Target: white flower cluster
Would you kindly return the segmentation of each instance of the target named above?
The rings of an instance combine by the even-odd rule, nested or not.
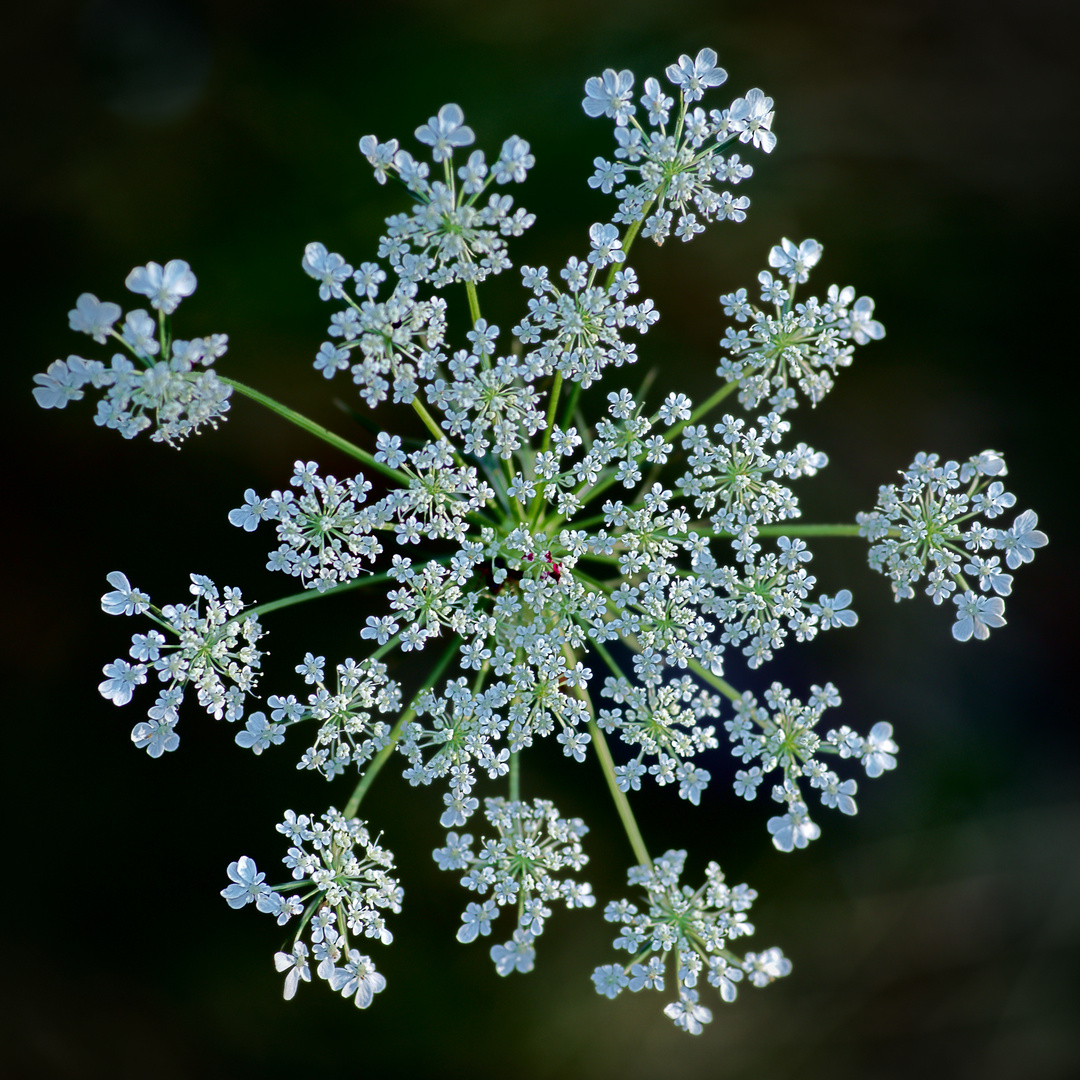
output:
[[[678,480],[678,485],[693,497],[696,509],[710,514],[714,529],[736,534],[744,523],[755,520],[766,523],[798,517],[800,513],[795,496],[789,488],[776,482],[776,478],[794,479],[803,476],[812,476],[827,464],[827,456],[800,442],[794,450],[769,452],[768,443],[777,444],[791,426],[775,412],[757,418],[762,431],[728,414],[712,430],[722,439],[717,443],[710,441],[706,425],[689,426],[683,431],[682,442],[691,471]]]
[[[113,327],[123,312],[118,304],[100,301],[92,293],[81,294],[69,316],[70,328],[90,335],[99,345],[115,338],[135,361],[123,353],[115,353],[108,368],[103,362],[74,356],[52,362],[44,374],[35,375],[34,397],[42,408],[64,408],[69,401],[82,399],[86,385],[107,391],[99,401],[94,423],[117,430],[128,440],[153,424],[152,440],[175,445],[207,423],[215,427],[228,411],[232,387],[221,381],[209,366],[227,351],[228,336],[220,333],[188,341],[171,338],[167,318],[183,299],[194,292],[197,280],[184,260],[172,260],[163,267],[154,262],[132,270],[125,282],[130,291],[146,296],[158,314],[156,321],[144,308],[128,312],[120,332]]]
[[[280,571],[300,579],[306,588],[315,588],[321,591],[358,576],[364,568],[362,560],[373,561],[383,549],[370,531],[386,522],[378,514],[361,508],[372,486],[362,475],[340,482],[332,476],[319,477],[317,463],[297,461],[290,483],[302,490],[299,498],[291,491],[274,491],[269,498],[260,499],[252,488],[245,491],[245,505],[229,512],[229,523],[253,532],[261,521],[276,521],[280,546],[270,554],[267,569]]]
[[[622,742],[638,749],[636,757],[614,769],[618,785],[622,791],[639,790],[642,778],[649,773],[661,787],[677,781],[679,796],[696,805],[711,776],[708,771],[695,765],[696,756],[718,747],[714,725],[700,726],[700,721],[720,717],[720,697],[700,688],[689,675],[659,685],[652,683],[637,687],[624,677],[606,679],[601,693],[616,704],[616,708],[599,710],[598,725],[606,734],[618,733]],[[656,759],[646,769],[645,758]]]
[[[286,975],[284,997],[291,1000],[301,981],[310,982],[310,963],[316,963],[316,974],[360,1008],[368,1008],[375,994],[385,989],[386,981],[369,958],[351,944],[362,936],[388,945],[393,939],[381,912],[400,913],[403,890],[391,873],[394,868],[393,855],[372,839],[363,821],[345,816],[332,807],[316,820],[289,810],[277,828],[292,844],[283,860],[293,880],[287,885],[269,886],[253,859],[244,856],[230,864],[227,871],[231,884],[220,893],[235,910],[254,902],[258,910],[275,916],[279,926],[299,917],[300,923],[290,951],[275,954],[275,967]]]
[[[774,650],[782,646],[789,633],[794,633],[798,641],[812,640],[819,631],[857,624],[857,615],[846,608],[852,598],[849,590],[841,590],[834,599],[822,594],[816,604],[809,601],[809,594],[817,579],[808,573],[804,564],[810,561],[811,554],[803,541],[782,536],[778,540],[778,551],[761,554],[761,545],[755,542],[756,526],[747,522],[740,525],[732,543],[737,563],[743,563],[741,572],[734,566],[718,566],[711,551],[693,552],[694,586],[705,601],[703,611],[718,618],[724,627],[719,639],[722,645],[739,645],[749,667],[756,668],[773,658]]]
[[[515,135],[505,140],[495,164],[489,168],[482,150],[474,151],[454,175],[451,162],[454,149],[470,145],[476,140],[472,129],[465,125],[463,111],[455,104],[448,104],[415,132],[417,140],[431,147],[434,163],[444,165],[444,180],[429,181],[430,168],[399,147],[398,139],[381,144],[373,134],[360,139],[360,150],[374,167],[378,181],[384,184],[388,175],[396,175],[414,197],[415,205],[412,213],[395,215],[387,220],[387,232],[380,240],[378,258],[385,258],[404,282],[428,281],[438,289],[454,282],[476,283],[511,266],[506,254],[506,237],[520,236],[536,219],[522,208],[512,212],[513,199],[508,195],[491,194],[485,204],[481,199],[493,183],[523,182],[535,161],[527,142]],[[337,271],[341,282],[353,271],[347,267]]]
[[[870,564],[890,578],[897,601],[915,596],[914,586],[926,575],[925,593],[938,605],[950,596],[957,609],[952,631],[956,640],[987,639],[991,629],[1005,625],[1003,599],[1011,593],[1013,577],[1004,571],[1000,556],[986,554],[993,549],[1003,552],[1009,570],[1033,560],[1035,549],[1047,545],[1047,536],[1037,528],[1037,515],[1029,509],[1016,517],[1009,528],[989,526],[976,519],[977,514],[993,521],[1015,505],[1016,499],[997,478],[1008,473],[1003,456],[989,449],[961,464],[953,460],[940,463],[938,455],[921,453],[903,473],[903,485],[881,485],[875,510],[857,515],[861,534],[871,540]],[[964,574],[974,578],[978,592]]]
[[[624,900],[606,909],[632,959],[594,973],[600,994],[678,984],[666,1015],[693,1034],[712,1016],[697,994],[700,974],[729,1002],[742,978],[760,987],[791,970],[778,948],[737,956],[728,944],[753,930],[745,916],[755,894],[710,863],[701,889],[679,886],[685,851],[651,858],[629,804],[647,776],[697,807],[717,767],[721,723],[736,757],[735,794],[752,800],[767,776],[782,811],[766,822],[775,848],[789,853],[821,835],[808,810],[806,783],[826,807],[854,815],[857,785],[826,762],[853,757],[873,779],[896,767],[897,744],[886,720],[862,737],[845,724],[819,734],[824,711],[841,705],[835,685],[812,686],[807,704],[776,680],[759,700],[725,679],[726,667],[761,669],[785,643],[858,623],[848,588],[819,594],[804,536],[868,536],[873,564],[891,576],[899,600],[928,572],[928,593],[958,604],[957,639],[983,638],[999,624],[1011,581],[993,547],[1013,570],[1047,542],[1030,510],[1006,528],[984,526],[1013,505],[1001,456],[987,451],[962,466],[922,455],[855,525],[803,525],[795,481],[816,476],[828,458],[805,443],[786,444],[798,390],[816,405],[859,346],[884,337],[870,299],[834,285],[824,298],[795,299],[823,252],[817,240],[780,241],[759,278],[761,308],[741,289],[720,298],[726,314],[747,328],[727,330],[717,389],[699,405],[675,390],[650,406],[647,389],[610,388],[602,415],[584,418],[581,392],[637,359],[635,340],[659,318],[626,260],[636,236],[692,238],[708,219],[742,219],[747,201],[715,188],[752,172],[726,146],[774,147],[772,101],[757,89],[710,114],[693,104],[727,77],[708,48],[666,69],[680,99],[678,114],[655,78],[644,83],[650,132],[636,122],[632,72],[608,70],[586,84],[585,112],[615,120],[616,163],[599,159],[591,185],[618,192],[619,208],[568,261],[521,268],[524,310],[508,344],[481,313],[476,284],[511,266],[507,242],[533,220],[490,186],[522,181],[534,162],[527,142],[511,135],[490,168],[480,150],[454,171],[454,152],[475,142],[458,105],[446,105],[416,131],[443,178],[398,145],[366,136],[360,145],[380,181],[400,179],[414,204],[389,220],[375,261],[353,265],[320,243],[308,244],[301,263],[324,301],[340,302],[314,366],[327,379],[347,369],[366,403],[405,405],[426,427],[424,441],[380,430],[370,450],[352,444],[246,386],[192,370],[223,352],[225,339],[169,343],[167,317],[196,284],[185,262],[139,268],[127,283],[159,310],[158,325],[140,311],[114,332],[120,309],[84,294],[70,322],[103,343],[112,334],[144,364],[132,383],[76,357],[50,369],[33,392],[44,407],[63,407],[89,381],[109,389],[100,414],[130,435],[157,410],[157,437],[169,441],[222,414],[234,388],[362,462],[367,471],[341,481],[300,460],[286,490],[263,497],[250,487],[228,521],[248,533],[273,521],[278,539],[266,565],[300,581],[304,590],[245,613],[239,592],[192,575],[195,604],[157,609],[118,572],[102,605],[111,614],[147,614],[165,633],[135,634],[130,658],[107,665],[101,693],[123,705],[154,668],[166,688],[132,737],[154,757],[175,748],[177,709],[189,682],[211,715],[241,720],[260,665],[258,616],[335,591],[380,588],[358,633],[372,653],[340,663],[328,684],[325,658],[309,652],[295,669],[311,692],[270,696],[234,739],[259,756],[302,723],[310,733],[298,766],[334,781],[356,768],[352,797],[318,821],[286,815],[293,884],[271,888],[248,857],[230,864],[226,900],[301,922],[291,949],[274,957],[289,996],[316,972],[364,1008],[385,982],[352,942],[360,934],[389,941],[380,912],[400,907],[391,858],[353,815],[384,764],[400,752],[411,787],[439,786],[447,841],[434,857],[480,899],[466,903],[458,940],[489,936],[500,907],[516,911],[513,936],[490,950],[499,974],[529,971],[553,902],[592,907],[592,886],[566,874],[584,868],[585,823],[521,795],[524,752],[549,737],[576,763],[595,753],[636,858],[629,882],[646,890],[643,911]],[[442,288],[462,282],[471,316],[460,347],[453,346]],[[479,842],[458,831],[482,808],[497,834]],[[418,669],[404,698],[393,665]],[[736,393],[750,418],[718,408]]]
[[[643,888],[647,899],[647,911],[626,900],[608,903],[604,913],[605,920],[621,925],[613,946],[631,953],[632,959],[626,963],[599,966],[592,975],[598,993],[614,999],[625,987],[634,992],[644,989],[665,990],[665,971],[672,965],[676,973],[677,999],[665,1006],[665,1014],[684,1030],[697,1035],[712,1018],[712,1010],[699,1003],[698,983],[703,971],[707,982],[718,990],[722,1001],[733,1002],[743,977],[759,988],[791,972],[791,964],[776,947],[738,957],[729,947],[729,942],[755,932],[746,914],[758,894],[744,883],[730,888],[720,867],[714,862],[707,864],[705,884],[695,890],[679,883],[687,854],[685,850],[669,850],[649,867],[633,867],[628,874],[629,884]]]
[[[828,732],[824,740],[815,730],[826,708],[839,706],[841,700],[833,684],[813,687],[809,703],[805,705],[776,681],[764,695],[768,709],[763,708],[749,691],[734,706],[737,717],[725,723],[734,754],[744,765],[755,762],[748,770],[737,771],[734,787],[736,794],[753,801],[761,783],[770,772],[780,770],[783,782],[772,787],[773,800],[786,804],[786,813],[768,819],[768,829],[778,850],[789,852],[820,836],[820,827],[810,819],[800,784],[802,779],[808,779],[811,787],[820,790],[823,805],[849,815],[856,814],[856,780],[842,780],[815,755],[820,753],[859,758],[871,779],[896,766],[897,747],[892,738],[892,726],[879,721],[865,740],[846,727]]]
[[[392,449],[375,456],[382,461],[395,455],[408,488],[394,491],[377,502],[364,506],[371,484],[362,474],[341,483],[332,476],[320,478],[316,462],[297,462],[291,483],[303,491],[298,498],[290,491],[275,491],[267,498],[260,498],[252,488],[245,491],[245,505],[229,512],[230,523],[247,531],[254,531],[261,521],[276,521],[280,546],[270,553],[266,568],[300,578],[305,587],[323,591],[355,578],[365,570],[362,560],[373,561],[384,549],[373,533],[380,531],[393,532],[399,545],[419,543],[422,538],[464,540],[468,515],[484,506],[492,492],[472,467],[455,471],[448,443],[429,444],[407,457]],[[407,584],[415,580],[410,561],[396,555],[393,576]],[[394,600],[394,606],[408,609],[405,588]],[[446,574],[436,563],[423,573]]]
[[[767,270],[759,273],[760,302],[773,305],[771,314],[749,300],[746,288],[720,297],[725,313],[740,323],[752,322],[751,329],[728,329],[720,345],[731,354],[717,367],[717,375],[739,385],[739,400],[746,408],[756,408],[766,397],[771,408],[779,412],[796,407],[795,385],[816,406],[832,388],[837,368],[851,365],[855,345],[883,338],[884,326],[872,318],[874,303],[870,297],[856,298],[854,287],[829,286],[824,302],[814,296],[795,304],[796,285],[807,282],[811,270],[820,259],[824,247],[810,238],[797,246],[785,238],[770,251],[769,264],[787,278],[787,287]]]
[[[340,346],[331,341],[323,342],[313,366],[329,380],[340,370],[350,369],[361,396],[371,408],[386,400],[393,379],[394,403],[412,403],[417,391],[417,378],[431,378],[437,364],[445,358],[441,348],[446,328],[446,302],[440,297],[417,299],[417,281],[410,275],[412,263],[394,268],[401,277],[386,299],[375,300],[386,274],[377,263],[364,262],[356,273],[338,253],[329,253],[322,243],[308,243],[302,262],[305,272],[320,282],[319,293],[322,300],[344,300],[349,306],[332,315],[328,335],[341,340]],[[360,300],[347,295],[343,285],[352,275]]]
[[[686,242],[705,230],[705,223],[717,220],[745,221],[749,198],[714,189],[714,183],[735,185],[754,174],[751,165],[742,162],[738,153],[720,154],[722,148],[749,144],[769,154],[777,143],[772,129],[773,101],[756,87],[724,109],[688,108],[689,104],[702,99],[705,89],[721,85],[728,77],[724,70],[716,66],[717,54],[706,47],[692,60],[686,55],[665,70],[668,79],[680,92],[679,110],[673,130],[667,130],[674,100],[665,94],[657,78],[648,78],[640,102],[648,114],[649,132],[638,122],[632,96],[633,72],[608,70],[587,82],[583,107],[588,115],[614,118],[617,146],[614,163],[598,156],[589,185],[609,194],[614,188],[621,204],[612,221],[632,227],[643,222],[642,235],[662,244],[675,226],[675,235]]]
[[[491,893],[491,899],[468,903],[456,938],[466,944],[489,934],[499,907],[517,907],[517,926],[510,941],[492,946],[490,955],[500,976],[516,970],[525,974],[533,969],[535,957],[534,941],[543,931],[546,919],[552,914],[549,904],[561,900],[569,908],[591,907],[596,903],[589,884],[560,876],[565,869],[581,870],[588,861],[579,841],[589,831],[580,818],[563,819],[550,801],[538,799],[528,803],[497,798],[485,799],[485,815],[499,836],[483,840],[479,854],[472,852],[473,835],[447,832],[447,845],[434,851],[433,856],[442,870],[467,871],[461,879],[462,886],[484,897]]]
[[[242,616],[244,605],[240,589],[225,587],[223,598],[214,582],[202,575],[190,574],[194,603],[152,607],[149,596],[132,587],[124,573],[111,572],[106,579],[115,588],[100,599],[104,612],[115,615],[149,614],[152,621],[178,640],[171,642],[158,630],[134,634],[129,652],[134,664],[120,657],[103,668],[106,678],[98,688],[103,697],[120,706],[131,702],[135,687],[146,683],[151,668],[164,685],[146,719],[133,729],[131,739],[155,758],[178,747],[179,737],[175,732],[179,708],[189,684],[195,687],[199,704],[213,717],[236,721],[244,716],[246,698],[256,686],[262,653],[255,647],[262,634],[258,618],[253,612]]]
[[[287,730],[300,722],[315,721],[318,725],[312,745],[304,751],[296,768],[317,771],[330,781],[352,764],[361,772],[372,757],[390,744],[390,724],[373,718],[374,713],[385,715],[401,711],[400,687],[387,677],[387,666],[371,658],[358,663],[350,657],[336,667],[336,682],[333,691],[324,683],[325,658],[308,653],[295,672],[304,676],[305,682],[316,687],[303,704],[294,696],[269,695],[270,720],[261,710],[248,716],[244,730],[237,733],[235,742],[259,755],[270,746],[282,743]]]
[[[523,345],[543,344],[525,354],[521,367],[532,379],[555,371],[587,388],[600,378],[604,367],[633,363],[637,357],[634,343],[624,341],[620,331],[629,328],[642,334],[660,318],[650,299],[638,304],[626,304],[626,298],[639,290],[636,274],[630,269],[615,273],[607,287],[593,285],[597,269],[622,260],[622,252],[615,246],[601,259],[591,257],[603,248],[607,231],[615,232],[614,226],[592,226],[593,253],[586,262],[572,256],[559,276],[566,282],[565,292],[550,281],[547,267],[522,267],[523,284],[533,293],[528,314],[512,331]]]

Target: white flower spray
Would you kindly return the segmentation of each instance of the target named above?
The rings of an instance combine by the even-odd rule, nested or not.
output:
[[[603,900],[625,958],[596,968],[592,981],[603,996],[649,988],[675,995],[663,1012],[693,1035],[712,1018],[701,979],[731,1003],[740,985],[763,986],[792,970],[779,948],[739,952],[756,892],[709,863],[702,886],[682,884],[686,851],[650,856],[634,817],[630,797],[651,781],[698,807],[727,732],[735,793],[752,801],[768,776],[779,813],[761,820],[776,849],[791,853],[821,836],[811,804],[855,814],[858,765],[872,779],[897,766],[892,725],[880,720],[864,735],[822,722],[842,701],[834,684],[813,685],[805,702],[776,681],[760,700],[725,679],[727,666],[763,667],[785,643],[858,623],[849,589],[819,594],[805,537],[862,535],[900,600],[922,582],[935,603],[956,604],[955,639],[983,639],[1001,625],[1012,574],[1047,542],[1031,510],[996,524],[1015,505],[1002,456],[987,450],[962,464],[923,453],[854,525],[803,524],[793,484],[827,466],[826,455],[788,439],[792,409],[821,401],[858,348],[885,335],[870,298],[833,284],[820,297],[802,293],[824,250],[813,238],[774,246],[756,285],[719,298],[729,319],[715,393],[697,405],[679,391],[648,408],[644,389],[612,388],[604,416],[582,419],[579,393],[637,360],[637,341],[660,317],[627,260],[636,237],[690,241],[711,222],[744,220],[750,200],[734,190],[754,173],[744,156],[773,150],[773,101],[757,88],[709,111],[696,104],[728,78],[710,48],[666,68],[674,98],[652,77],[635,100],[633,73],[609,69],[586,82],[585,113],[614,121],[614,160],[597,156],[589,185],[617,198],[611,221],[598,222],[560,268],[521,266],[525,310],[508,336],[481,315],[477,285],[512,268],[508,245],[535,221],[504,189],[522,182],[535,162],[527,140],[511,134],[490,165],[476,141],[457,104],[445,105],[414,133],[433,164],[370,134],[359,141],[379,183],[400,182],[411,208],[388,219],[374,259],[355,267],[317,241],[306,246],[300,265],[334,309],[313,366],[327,381],[346,371],[366,405],[414,409],[430,436],[419,444],[382,430],[365,450],[211,367],[226,351],[225,335],[175,339],[170,318],[197,283],[186,261],[136,267],[125,282],[157,315],[82,294],[70,314],[71,328],[117,350],[108,362],[69,356],[35,378],[38,404],[56,409],[99,389],[97,424],[173,444],[225,418],[236,393],[258,402],[359,462],[365,471],[341,480],[299,460],[286,489],[261,495],[249,487],[227,519],[247,533],[274,526],[267,566],[297,580],[303,591],[248,609],[239,591],[191,574],[193,603],[157,607],[119,571],[108,573],[105,613],[149,618],[154,628],[134,634],[128,657],[105,665],[101,694],[126,706],[152,678],[162,685],[131,739],[153,757],[177,750],[180,706],[191,687],[205,712],[238,726],[234,742],[258,755],[276,750],[301,726],[298,767],[353,786],[342,811],[285,816],[287,883],[272,885],[248,856],[229,864],[223,897],[236,909],[250,904],[292,928],[292,943],[273,957],[290,999],[312,973],[365,1009],[386,984],[360,940],[392,941],[383,917],[402,908],[393,855],[356,815],[369,786],[395,753],[411,786],[440,788],[445,843],[433,856],[468,892],[457,938],[469,944],[505,925],[489,952],[499,975],[533,970],[539,939],[556,907],[592,908],[585,823],[521,792],[524,752],[549,737],[576,763],[596,755],[634,855],[628,878],[638,900]],[[309,652],[294,669],[305,689],[257,701],[263,618],[308,599],[355,588],[385,597],[359,634],[370,654],[332,664]],[[463,341],[451,342],[442,290],[464,286],[471,320]],[[425,671],[419,691],[403,697],[396,654]],[[729,396],[750,413],[742,418],[719,408]]]

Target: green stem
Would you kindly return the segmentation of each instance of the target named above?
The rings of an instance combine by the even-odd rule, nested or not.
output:
[[[631,809],[626,795],[619,787],[615,776],[613,759],[603,733],[592,717],[592,707],[589,701],[590,718],[588,728],[592,738],[592,744],[595,750],[615,805],[635,856],[640,866],[651,867],[651,859]]]
[[[628,256],[630,250],[643,223],[648,212],[651,208],[653,200],[650,200],[643,208],[642,215],[639,219],[632,223],[628,229],[622,240],[622,249],[624,254]],[[613,264],[612,268],[609,272],[608,286],[614,281],[615,272],[620,264]]]
[[[571,426],[581,391],[581,383],[576,381],[573,385],[569,395],[566,408],[563,415],[562,429],[565,430]]]
[[[742,695],[723,679],[715,675],[698,661],[691,658],[688,662],[690,668],[704,680],[732,702],[738,702],[742,700]]]
[[[616,678],[625,677],[624,673],[604,646],[598,642],[594,641],[590,643],[590,647],[596,650],[612,673]]]
[[[246,609],[244,614],[262,616],[309,600],[349,591],[366,586],[381,583],[391,579],[388,573],[361,576],[352,581],[334,586],[321,592],[316,589],[311,589]],[[433,561],[449,561],[449,557],[443,556]]]
[[[621,560],[619,556],[615,555],[608,555],[594,554],[590,552],[586,552],[579,556],[579,562],[598,562],[605,565],[616,566],[620,566]],[[576,564],[572,573],[577,573]]]
[[[544,452],[548,450],[558,402],[560,396],[563,379],[562,371],[556,371],[551,389],[549,393],[550,401],[546,421],[546,426],[540,452]]]
[[[772,525],[758,527],[758,535],[765,536],[859,536],[859,524],[797,524],[787,523],[782,525]]]
[[[394,649],[400,643],[401,634],[399,633],[393,636],[371,653],[368,659],[379,660]]]
[[[510,801],[520,801],[521,797],[520,790],[520,752],[512,752],[510,756],[509,769],[509,797]]]
[[[475,283],[471,281],[465,282],[471,318],[474,327],[481,317],[477,291]]]
[[[354,817],[368,789],[393,752],[404,728],[416,715],[415,707],[411,705],[402,715],[391,730],[389,743],[377,754],[359,781],[343,811],[345,818]],[[457,653],[461,638],[455,636],[453,641],[414,698],[414,702],[419,695],[433,686],[441,676]]]
[[[803,524],[789,522],[781,524],[758,526],[757,535],[762,537],[781,536],[797,537],[830,536],[859,536],[859,524]],[[735,534],[725,532],[699,531],[691,525],[690,529],[702,537],[714,539],[733,539]],[[900,529],[889,529],[889,536],[900,536]]]
[[[642,209],[641,216],[629,226],[622,240],[622,250],[626,258],[647,215],[653,204],[654,200],[650,199]],[[626,261],[624,256],[624,261],[620,263],[612,263],[605,284],[605,289],[611,288],[615,275],[620,268],[625,267]]]
[[[409,476],[376,460],[373,455],[308,418],[264,394],[233,379],[218,375],[219,380],[240,393],[261,404],[297,426],[305,430],[352,457],[364,463],[374,470],[396,481],[403,486],[409,486]]]
[[[605,738],[595,719],[595,712],[592,701],[587,689],[575,686],[574,693],[587,707],[589,714],[588,729],[592,738],[592,742],[618,813],[634,854],[641,866],[651,867],[651,860],[625,792],[619,788],[615,772],[614,762]],[[564,652],[568,660],[573,661],[573,652],[567,647]]]
[[[597,480],[595,484],[590,487],[587,486],[587,482],[583,482],[574,493],[581,499],[581,505],[585,506],[592,502],[617,482],[617,475],[615,469],[608,469],[607,475]]]
[[[477,291],[475,283],[471,281],[465,281],[472,327],[475,328],[481,317]],[[491,363],[486,353],[481,352],[480,357],[481,368],[486,371],[490,369]]]
[[[418,398],[414,397],[412,403],[413,407],[437,442],[442,440],[446,437],[445,434],[439,427],[435,420]]]

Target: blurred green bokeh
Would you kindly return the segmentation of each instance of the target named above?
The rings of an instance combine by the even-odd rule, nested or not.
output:
[[[589,6],[567,0],[292,4],[225,0],[43,0],[5,15],[3,225],[15,277],[6,288],[10,356],[1,376],[13,416],[5,427],[10,687],[5,740],[11,849],[0,1071],[13,1077],[399,1076],[894,1078],[921,1067],[956,1080],[1076,1076],[1080,810],[1075,697],[1063,684],[1076,645],[1073,451],[1077,255],[1075,78],[1070,4],[831,0],[754,6],[703,0]],[[246,852],[267,869],[282,855],[273,826],[286,807],[314,812],[347,795],[293,769],[288,752],[252,760],[200,714],[185,715],[181,751],[155,763],[128,745],[133,712],[118,712],[95,695],[101,665],[124,649],[124,630],[99,614],[105,573],[120,568],[162,602],[180,597],[193,570],[266,601],[287,590],[261,567],[265,543],[226,524],[245,487],[282,487],[295,458],[313,456],[339,475],[351,465],[241,399],[227,424],[176,452],[94,427],[86,401],[58,414],[33,408],[30,376],[87,342],[68,331],[66,313],[82,290],[118,301],[132,265],[184,257],[201,282],[179,313],[182,334],[229,333],[223,370],[347,435],[356,429],[311,365],[327,316],[299,263],[304,244],[317,238],[355,263],[372,257],[384,216],[402,208],[400,191],[376,185],[355,144],[363,133],[403,139],[447,101],[458,101],[487,151],[515,132],[531,142],[538,166],[513,196],[537,215],[537,226],[511,250],[516,264],[563,261],[614,204],[585,185],[594,156],[611,152],[610,126],[581,112],[583,80],[610,65],[646,76],[709,44],[730,74],[713,105],[759,85],[776,100],[776,153],[755,156],[749,220],[711,228],[691,245],[637,246],[632,260],[663,318],[642,342],[642,367],[698,400],[709,391],[723,325],[717,295],[753,281],[773,242],[815,236],[826,248],[812,284],[851,283],[874,297],[889,336],[863,350],[821,408],[795,413],[795,435],[830,454],[831,467],[799,490],[809,520],[851,520],[919,449],[961,458],[988,447],[1005,451],[1021,508],[1034,507],[1052,544],[1018,574],[1007,627],[985,644],[956,645],[948,613],[920,600],[894,607],[886,582],[868,571],[861,542],[818,542],[813,566],[824,589],[852,588],[861,626],[788,652],[764,673],[800,691],[831,678],[844,694],[843,721],[863,730],[888,717],[902,746],[899,771],[863,788],[858,818],[821,813],[824,836],[809,851],[780,856],[767,841],[764,807],[734,799],[723,755],[701,811],[655,789],[635,804],[652,848],[688,847],[695,875],[711,857],[760,891],[753,948],[780,943],[796,965],[792,978],[722,1007],[699,1039],[674,1031],[656,994],[599,999],[587,976],[610,957],[610,932],[598,913],[557,913],[539,942],[537,972],[499,980],[483,948],[452,941],[464,895],[432,862],[440,800],[386,770],[364,810],[401,862],[407,899],[391,947],[374,954],[390,985],[365,1014],[315,985],[284,1005],[270,956],[281,943],[270,919],[229,910],[218,896],[227,862]],[[542,752],[524,787],[590,822],[591,879],[602,901],[621,892],[630,853],[593,769]],[[271,623],[265,693],[291,684],[291,668],[308,648],[334,659],[360,652],[358,601],[339,597]],[[508,328],[522,311],[515,270],[480,292],[487,316]]]

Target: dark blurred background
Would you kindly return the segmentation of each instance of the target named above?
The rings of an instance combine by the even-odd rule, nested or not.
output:
[[[1075,27],[1067,0],[723,3],[686,0],[589,5],[560,0],[293,4],[239,0],[42,0],[7,11],[2,39],[4,249],[10,253],[5,444],[9,554],[5,747],[8,842],[0,1072],[37,1078],[354,1075],[894,1078],[918,1069],[955,1080],[1076,1076],[1080,886],[1075,692],[1064,681],[1076,643],[1074,308],[1077,282]],[[179,752],[154,762],[127,741],[140,705],[118,711],[95,694],[102,664],[123,653],[133,626],[100,614],[105,573],[120,568],[161,603],[182,599],[191,570],[265,601],[290,590],[261,567],[270,536],[241,534],[225,521],[246,488],[283,487],[298,456],[347,476],[350,463],[239,397],[227,424],[176,451],[95,428],[88,400],[48,414],[33,407],[30,378],[56,357],[105,353],[67,329],[67,313],[82,290],[131,305],[122,280],[133,265],[184,257],[200,279],[174,324],[182,337],[227,331],[232,348],[219,367],[355,439],[367,439],[311,367],[328,318],[298,260],[314,238],[356,263],[372,257],[383,217],[403,208],[400,192],[376,185],[355,144],[365,132],[404,140],[445,101],[458,101],[489,155],[513,132],[531,141],[538,166],[515,195],[539,220],[512,252],[516,263],[564,260],[614,204],[585,185],[594,155],[611,153],[610,124],[588,120],[580,108],[584,79],[610,65],[645,77],[709,44],[730,74],[713,107],[757,85],[776,99],[777,151],[754,156],[749,220],[715,227],[689,245],[637,246],[633,261],[663,316],[640,350],[662,387],[708,394],[724,322],[716,296],[753,280],[773,242],[815,236],[827,249],[811,284],[850,283],[874,297],[889,336],[865,348],[821,408],[796,412],[794,434],[830,454],[831,467],[799,490],[809,520],[852,520],[920,449],[962,458],[988,447],[1006,452],[1019,509],[1035,508],[1052,544],[1017,574],[1006,627],[985,643],[954,643],[950,613],[920,599],[896,607],[885,580],[868,571],[862,541],[818,541],[814,566],[823,590],[853,589],[860,627],[795,647],[762,674],[728,673],[739,686],[836,681],[845,699],[835,718],[862,730],[889,718],[901,744],[900,769],[862,788],[857,818],[820,811],[824,834],[809,850],[782,856],[767,841],[768,804],[736,800],[726,753],[709,763],[715,780],[699,811],[654,787],[634,802],[650,848],[688,847],[692,881],[711,857],[759,890],[752,948],[780,944],[795,963],[792,977],[725,1007],[705,988],[716,1019],[697,1040],[673,1030],[658,994],[599,999],[588,974],[613,956],[599,910],[553,916],[531,975],[497,979],[484,947],[452,941],[466,895],[430,861],[442,800],[386,771],[363,808],[400,860],[407,896],[392,948],[372,950],[389,987],[364,1014],[317,984],[286,1005],[271,961],[281,931],[250,908],[235,914],[218,896],[228,861],[249,853],[275,878],[281,813],[343,804],[349,788],[295,773],[289,746],[255,760],[232,744],[233,731],[187,709]],[[526,762],[525,789],[589,820],[590,877],[602,902],[621,894],[630,853],[592,765],[576,767],[546,749]],[[264,693],[300,691],[291,669],[307,648],[336,660],[360,652],[364,604],[353,596],[270,617]],[[508,328],[521,312],[515,271],[482,292],[486,313]]]

